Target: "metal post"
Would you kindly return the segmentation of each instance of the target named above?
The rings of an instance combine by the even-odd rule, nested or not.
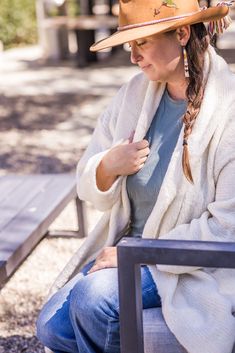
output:
[[[75,199],[76,205],[77,215],[78,225],[79,233],[79,237],[85,237],[87,233],[86,232],[86,215],[84,211],[83,203],[78,197]]]
[[[139,264],[131,263],[130,260],[129,253],[122,250],[122,252],[118,247],[118,260],[119,268],[118,266],[119,289],[120,315],[120,335],[121,353],[144,353],[143,325],[142,306],[142,297],[141,274],[141,268]],[[125,301],[120,300],[125,296]]]

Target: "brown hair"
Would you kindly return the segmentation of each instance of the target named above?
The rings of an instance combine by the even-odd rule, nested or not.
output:
[[[183,150],[182,165],[184,174],[188,181],[193,182],[193,178],[190,165],[189,156],[188,139],[192,131],[192,129],[198,115],[201,105],[203,97],[204,91],[205,86],[203,80],[204,54],[208,47],[209,43],[209,39],[206,28],[203,23],[198,23],[191,26],[191,33],[190,38],[185,48],[187,52],[188,59],[189,75],[189,84],[186,91],[186,95],[188,100],[187,110],[183,118],[183,122],[185,125],[184,129],[183,146]]]

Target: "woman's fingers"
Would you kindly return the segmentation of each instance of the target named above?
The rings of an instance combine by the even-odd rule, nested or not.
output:
[[[110,268],[117,267],[117,251],[116,247],[107,247],[106,249],[105,247],[97,257],[95,263],[88,273],[90,273],[106,268]]]
[[[150,151],[149,144],[147,140],[140,140],[142,141],[131,143],[126,141],[123,143],[114,147],[103,157],[102,162],[102,167],[106,172],[102,174],[110,175],[113,179],[121,175],[131,175],[139,171],[145,161],[143,158],[147,157]]]
[[[144,139],[144,140],[139,141],[133,144],[137,145],[136,146],[138,150],[141,150],[146,148],[149,147],[149,143],[148,140]]]
[[[147,147],[138,151],[138,154],[140,158],[143,157],[148,156],[150,152],[150,151],[149,147]]]
[[[145,163],[148,158],[148,156],[140,158],[140,164],[145,164]]]
[[[145,163],[143,163],[139,165],[138,170],[139,171],[144,167]]]
[[[96,262],[88,272],[89,274],[105,268],[109,267],[111,266],[107,266],[107,264],[103,261],[100,261]]]
[[[102,269],[109,268],[118,267],[116,266],[115,265],[115,264],[108,261],[97,261],[88,272],[88,273],[92,273]]]

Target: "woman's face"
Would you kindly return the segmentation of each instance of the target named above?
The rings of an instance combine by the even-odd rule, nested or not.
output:
[[[182,50],[182,45],[178,39],[176,31],[170,33],[160,34],[155,35],[136,40],[129,43],[131,48],[131,62],[138,65],[148,78],[149,80],[153,81],[168,82],[175,81],[184,77],[183,59]]]

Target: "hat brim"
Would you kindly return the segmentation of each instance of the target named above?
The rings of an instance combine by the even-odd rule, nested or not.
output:
[[[218,20],[224,17],[228,14],[229,8],[226,6],[220,6],[216,7],[212,7],[201,11],[191,16],[185,17],[186,18],[175,19],[171,21],[162,22],[145,26],[137,27],[125,30],[115,32],[114,34],[93,44],[90,48],[91,51],[94,52],[116,46],[135,40],[156,34],[166,32],[175,29],[184,25],[188,25],[197,23],[202,22],[209,22],[214,20]]]

